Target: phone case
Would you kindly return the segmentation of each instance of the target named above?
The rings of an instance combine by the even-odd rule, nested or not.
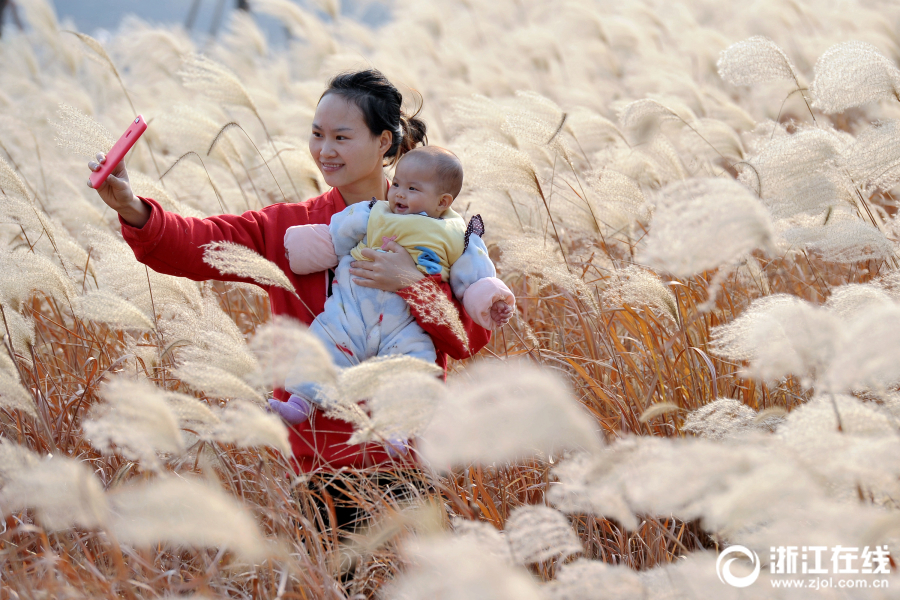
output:
[[[106,159],[99,170],[91,174],[89,180],[90,187],[95,189],[102,185],[118,164],[125,156],[148,127],[142,115],[139,115],[131,124],[106,155]]]

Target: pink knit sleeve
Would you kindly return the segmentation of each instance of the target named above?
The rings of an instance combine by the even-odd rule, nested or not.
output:
[[[490,315],[492,305],[499,300],[505,301],[511,308],[515,309],[515,297],[503,281],[495,277],[485,277],[478,280],[467,288],[463,300],[463,305],[466,311],[475,322],[486,329],[491,329],[494,325]]]
[[[285,253],[289,261],[291,270],[297,274],[308,274],[323,271],[337,266],[339,260],[336,255],[328,225],[322,224],[310,224],[290,227],[286,230],[284,238]]]

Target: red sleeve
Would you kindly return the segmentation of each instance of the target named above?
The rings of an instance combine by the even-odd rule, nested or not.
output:
[[[123,237],[133,250],[138,261],[161,273],[189,278],[198,281],[214,279],[224,281],[239,281],[253,283],[251,279],[223,273],[203,261],[204,245],[215,241],[228,241],[243,245],[270,259],[273,249],[267,248],[267,230],[271,229],[270,216],[266,211],[249,211],[239,215],[223,214],[202,219],[182,216],[162,209],[154,199],[140,198],[151,210],[150,218],[142,228],[135,228],[120,219]]]
[[[440,281],[440,275],[433,275],[397,292],[407,302],[411,313],[425,332],[429,334],[433,341],[438,354],[445,354],[455,359],[460,360],[473,356],[490,341],[491,332],[477,324],[470,318],[461,304],[453,295],[449,284]],[[450,324],[434,318],[433,312],[428,309],[433,302],[433,294],[442,294],[449,298],[456,310],[467,338],[467,342],[454,332]],[[423,290],[423,286],[429,286],[432,288]]]

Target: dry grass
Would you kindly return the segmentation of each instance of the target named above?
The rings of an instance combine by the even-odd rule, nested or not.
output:
[[[61,111],[63,144],[78,154],[104,137],[102,128],[131,118],[132,100],[155,111],[153,126],[129,160],[135,186],[181,214],[214,215],[315,195],[325,185],[306,153],[304,139],[323,76],[359,59],[340,52],[356,48],[378,66],[425,91],[431,140],[459,152],[466,168],[467,186],[457,202],[460,214],[484,214],[489,248],[517,298],[517,315],[478,357],[525,361],[562,375],[606,442],[683,438],[686,415],[724,397],[771,417],[804,407],[818,389],[798,373],[765,384],[710,350],[714,327],[732,322],[757,298],[783,292],[821,306],[840,285],[871,282],[896,270],[897,202],[889,190],[900,178],[883,155],[897,145],[893,126],[865,129],[872,122],[900,115],[893,61],[864,46],[874,88],[848,99],[829,87],[820,98],[849,110],[829,116],[794,87],[812,78],[814,62],[836,38],[807,34],[790,9],[770,8],[763,16],[779,45],[758,40],[733,49],[723,74],[736,82],[784,79],[756,90],[723,86],[714,61],[726,44],[756,33],[711,0],[709,22],[682,24],[674,13],[650,20],[652,3],[597,20],[600,7],[586,0],[550,16],[539,2],[458,3],[420,3],[399,12],[389,51],[379,49],[370,30],[336,19],[335,2],[325,2],[327,22],[287,1],[260,2],[258,8],[280,16],[300,40],[267,56],[251,19],[235,19],[227,43],[211,44],[208,58],[192,56],[193,44],[178,32],[136,26],[133,43],[114,37],[109,49],[82,37],[99,64],[83,61],[76,38],[61,36],[49,6],[34,0],[28,36],[3,36],[0,87],[0,255],[0,303],[6,356],[0,357],[0,384],[20,380],[34,402],[34,416],[0,397],[0,438],[45,457],[66,457],[88,465],[109,499],[167,476],[204,481],[241,502],[272,546],[267,560],[249,560],[250,547],[125,543],[109,527],[51,529],[33,509],[4,511],[0,540],[0,598],[143,598],[173,596],[256,598],[371,598],[417,562],[403,547],[411,537],[462,529],[457,520],[485,523],[502,532],[517,506],[551,504],[551,490],[564,487],[553,470],[572,456],[546,453],[513,462],[482,462],[447,473],[400,469],[390,477],[347,471],[296,476],[283,456],[269,447],[242,448],[182,426],[188,450],[151,466],[97,450],[85,436],[83,422],[102,399],[103,382],[123,376],[148,379],[158,390],[183,393],[217,410],[230,402],[177,379],[185,359],[226,370],[257,399],[270,390],[250,387],[253,358],[243,342],[271,320],[268,300],[245,285],[182,283],[144,270],[110,235],[118,226],[95,195],[83,190],[84,163],[47,146],[60,99],[80,107]],[[654,226],[654,203],[673,182],[714,177],[747,182],[752,206],[796,219],[776,222],[772,247],[676,281],[638,264]],[[651,510],[638,515],[636,528],[596,514],[566,514],[588,558],[625,567],[629,575],[660,572],[735,541],[711,520]],[[334,506],[325,486],[340,487],[376,524],[347,543],[338,539],[317,505]],[[894,518],[896,503],[889,484],[853,478],[853,503],[831,505],[853,525],[856,512],[877,509]],[[142,319],[139,325],[86,320],[77,301],[93,292],[110,293]],[[827,244],[848,223],[867,226],[890,255],[852,263],[825,260],[878,246]],[[550,583],[578,556],[526,565],[535,581]],[[856,32],[896,48],[896,34],[883,34],[871,9]],[[885,388],[856,393],[872,407],[896,399],[896,381]],[[819,237],[798,245],[785,242],[789,225]],[[840,150],[854,145],[870,140],[855,162],[841,162]],[[841,51],[830,54],[826,82],[840,78]],[[890,451],[879,462],[892,485],[897,479]],[[832,10],[819,7],[822,23],[846,22]],[[0,503],[3,498],[10,465],[0,463]],[[459,377],[476,371],[463,361],[450,366]],[[704,249],[702,266],[721,257],[714,247]],[[348,572],[340,558],[353,548],[358,553]],[[580,49],[567,53],[558,43],[564,36]],[[821,195],[849,181],[840,198]],[[791,497],[771,502],[789,515]],[[476,50],[464,52],[450,41],[458,37]],[[858,98],[888,100],[858,109]],[[479,423],[485,431],[504,423]]]

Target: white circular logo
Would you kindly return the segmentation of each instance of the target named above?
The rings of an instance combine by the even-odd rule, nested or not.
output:
[[[746,587],[754,583],[758,578],[760,571],[760,561],[757,553],[741,545],[733,545],[724,550],[719,556],[717,560],[716,567],[717,575],[722,582],[738,588]],[[726,557],[734,553],[739,553],[745,555],[755,566],[753,572],[746,576],[742,577],[737,577],[731,573],[731,563],[739,558],[733,557],[725,561]]]

